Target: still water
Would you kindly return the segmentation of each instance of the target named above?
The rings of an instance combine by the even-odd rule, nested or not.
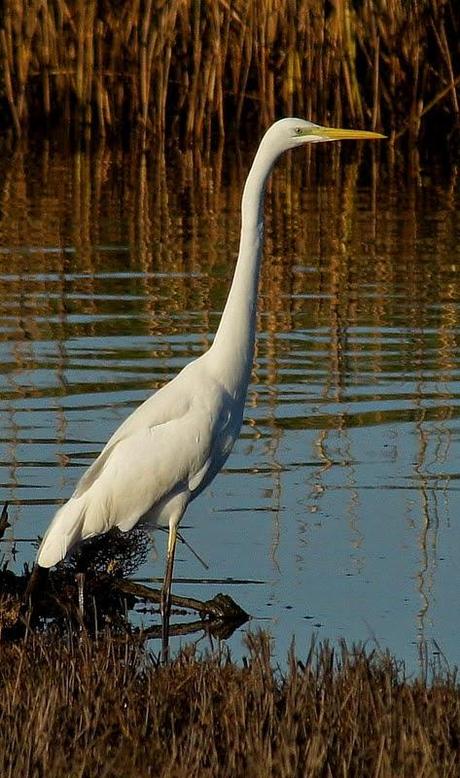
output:
[[[388,163],[384,151],[368,147],[320,148],[285,157],[278,165],[267,198],[266,247],[260,293],[256,355],[241,437],[224,471],[189,509],[183,522],[186,538],[210,566],[206,573],[186,547],[177,551],[175,592],[207,599],[224,590],[254,616],[249,629],[264,627],[273,635],[274,658],[282,662],[293,637],[301,655],[313,636],[386,646],[415,671],[421,646],[430,656],[444,655],[450,664],[460,663],[460,563],[460,364],[457,345],[460,329],[460,186],[455,173],[426,164],[409,172]],[[211,159],[154,153],[147,158],[104,149],[92,154],[66,154],[49,148],[19,150],[0,161],[0,218],[1,500],[9,500],[12,525],[1,547],[4,558],[17,571],[34,556],[33,539],[42,534],[56,506],[72,493],[76,481],[129,411],[211,343],[231,280],[238,247],[240,193],[251,154],[217,154]],[[153,554],[138,573],[141,578],[162,576],[165,536],[157,534],[158,559]],[[241,654],[243,628],[228,641],[233,653]]]

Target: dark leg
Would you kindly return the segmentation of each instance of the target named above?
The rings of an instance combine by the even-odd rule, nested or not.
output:
[[[161,658],[163,664],[167,663],[169,656],[169,625],[171,606],[171,589],[175,550],[177,537],[177,530],[176,525],[170,527],[169,531],[167,555],[165,573],[161,596],[162,630],[162,647]]]

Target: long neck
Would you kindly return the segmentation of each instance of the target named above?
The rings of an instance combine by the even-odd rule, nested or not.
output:
[[[242,392],[245,396],[252,367],[255,337],[257,295],[264,234],[264,198],[266,181],[278,154],[269,149],[262,141],[251,168],[244,187],[241,210],[241,227],[239,252],[233,279],[228,297],[213,344],[210,350],[210,355],[219,372],[219,377],[231,394]]]

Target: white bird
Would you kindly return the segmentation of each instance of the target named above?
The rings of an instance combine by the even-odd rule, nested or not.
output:
[[[166,566],[162,592],[163,656],[167,655],[169,626],[171,584],[178,526],[189,503],[203,491],[224,465],[240,432],[254,352],[257,294],[264,233],[264,194],[267,180],[276,160],[283,152],[306,144],[346,139],[372,139],[385,137],[374,132],[328,128],[298,118],[285,118],[273,124],[262,139],[246,181],[242,197],[240,247],[232,284],[217,332],[209,350],[181,370],[178,375],[137,408],[114,433],[100,454],[80,479],[72,496],[56,513],[44,536],[37,554],[36,564],[40,568],[50,568],[66,557],[80,542],[116,527],[125,533],[138,524],[169,528]]]

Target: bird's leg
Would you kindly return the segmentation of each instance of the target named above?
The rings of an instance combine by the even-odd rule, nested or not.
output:
[[[169,527],[167,556],[164,580],[161,595],[162,631],[162,650],[161,654],[162,662],[167,663],[169,656],[169,625],[171,606],[171,589],[175,550],[177,537],[177,527],[175,523]]]
[[[84,614],[84,588],[85,574],[81,572],[76,574],[76,579],[78,591],[78,606],[81,619],[83,624]]]

